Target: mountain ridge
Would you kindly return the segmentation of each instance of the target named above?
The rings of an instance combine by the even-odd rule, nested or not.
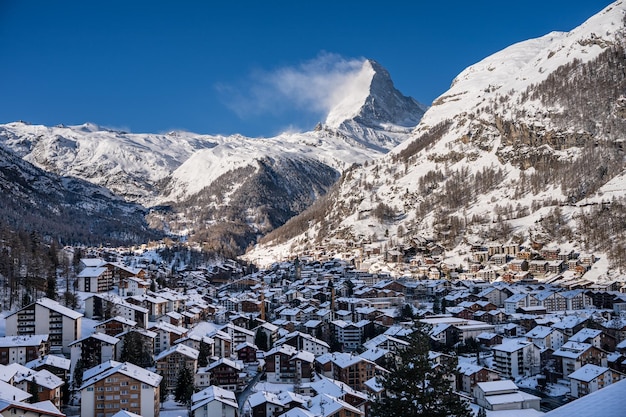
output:
[[[418,121],[421,112],[409,118],[404,113],[423,108],[414,100],[404,96],[396,90],[387,72],[379,65],[366,60],[358,76],[362,79],[355,84],[364,90],[353,90],[352,104],[364,101],[347,115],[369,122],[369,127],[354,119],[342,119],[340,129],[327,126],[304,133],[284,133],[272,138],[247,138],[240,135],[222,136],[202,135],[181,131],[164,134],[137,134],[103,128],[91,123],[75,126],[35,126],[18,122],[0,125],[0,144],[34,165],[63,177],[75,177],[107,188],[129,201],[151,209],[147,219],[151,225],[172,233],[189,236],[189,234],[206,235],[208,229],[216,229],[215,222],[223,221],[241,232],[236,236],[238,251],[255,241],[256,237],[280,225],[324,194],[345,168],[377,158],[405,139],[414,126],[394,126],[395,117],[405,125],[411,120]],[[384,110],[384,97],[368,101],[374,78],[379,90],[385,90],[389,100],[395,100],[389,108],[396,109],[395,113]],[[233,239],[210,233],[211,237],[231,245]],[[264,201],[260,207],[249,206],[255,202]],[[228,207],[236,201],[238,205],[234,211]],[[248,190],[249,198],[243,196],[240,190]],[[297,196],[294,201],[283,201],[290,196]],[[384,71],[383,77],[376,77],[378,71]],[[385,114],[378,124],[375,118]],[[315,173],[306,178],[300,174]],[[198,237],[198,244],[207,239]],[[367,104],[367,111],[360,111]]]
[[[625,4],[618,0],[570,32],[553,32],[542,37],[514,44],[465,69],[454,80],[450,88],[434,101],[408,139],[380,158],[349,172],[317,206],[322,208],[304,232],[286,233],[301,219],[295,218],[263,239],[261,244],[247,255],[252,259],[278,260],[288,252],[304,253],[319,245],[340,248],[371,246],[382,249],[411,244],[411,240],[423,236],[437,241],[447,249],[446,255],[452,265],[466,264],[472,242],[497,240],[522,242],[555,241],[587,251],[604,250],[615,264],[625,264],[618,250],[591,236],[585,225],[592,210],[582,207],[606,202],[604,187],[612,187],[611,198],[623,198],[626,187],[618,181],[624,177],[624,153],[620,144],[626,130],[622,108],[624,86]],[[625,231],[614,227],[614,236],[623,236]]]

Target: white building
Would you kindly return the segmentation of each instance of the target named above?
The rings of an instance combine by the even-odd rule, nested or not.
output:
[[[516,378],[522,376],[528,376],[538,374],[540,367],[540,348],[532,342],[518,339],[508,339],[501,344],[493,346],[494,357],[493,368],[500,373],[502,378]]]
[[[34,335],[49,334],[50,352],[60,351],[65,354],[70,354],[69,344],[81,337],[81,325],[83,314],[82,314],[63,306],[55,301],[44,297],[11,314],[6,317],[6,336],[27,335]]]
[[[238,406],[235,393],[217,386],[210,386],[199,392],[194,393],[192,397],[191,414],[192,417],[211,417],[215,416],[226,417],[238,417]]]

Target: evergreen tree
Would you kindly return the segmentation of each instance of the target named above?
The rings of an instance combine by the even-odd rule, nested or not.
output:
[[[31,404],[39,402],[39,397],[38,386],[34,380],[34,377],[33,380],[28,383],[28,393],[32,396],[28,399]]]
[[[188,405],[191,401],[191,398],[194,392],[194,380],[192,372],[186,367],[183,367],[179,372],[177,377],[177,381],[174,394],[177,402]]]
[[[128,362],[141,367],[148,367],[152,366],[152,356],[146,347],[139,333],[135,331],[130,331],[124,338],[124,342],[120,358],[120,362]]]
[[[208,365],[208,358],[211,354],[211,352],[209,344],[204,342],[205,341],[201,341],[199,346],[198,365],[200,367],[204,367]]]
[[[166,377],[161,373],[158,374],[162,376],[162,378],[159,385],[159,400],[162,408],[165,402],[166,402],[168,395],[167,388],[166,390],[167,384]]]
[[[73,385],[75,389],[78,389],[82,384],[84,368],[84,364],[83,360],[79,358],[76,363],[73,375]]]
[[[259,350],[267,352],[269,349],[268,339],[267,335],[264,331],[258,330],[257,330],[255,338],[255,344],[259,349]]]
[[[458,364],[456,360],[433,367],[428,359],[430,338],[424,325],[418,324],[416,330],[409,339],[410,344],[405,348],[399,351],[394,361],[389,364],[389,373],[378,378],[385,390],[385,397],[373,404],[371,416],[376,417],[415,417],[419,416],[428,417],[473,417],[469,407],[459,396],[454,393],[450,378]]]
[[[56,278],[55,273],[54,271],[51,271],[46,281],[46,297],[53,300],[57,300],[58,297],[57,292],[57,282]]]
[[[439,297],[435,297],[433,303],[433,313],[435,314],[439,314],[442,312],[441,307],[441,301]]]

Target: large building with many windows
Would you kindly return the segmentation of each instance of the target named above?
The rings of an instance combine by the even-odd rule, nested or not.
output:
[[[61,352],[65,354],[70,354],[70,343],[81,338],[81,324],[82,314],[63,306],[55,301],[44,297],[28,305],[6,317],[6,336],[17,336],[38,335],[49,334],[48,342],[52,353]]]
[[[80,388],[81,394],[81,417],[110,417],[123,410],[146,417],[155,417],[159,415],[160,403],[159,386],[162,376],[127,362],[123,363],[113,361],[109,361],[89,369],[84,374],[83,384]]]

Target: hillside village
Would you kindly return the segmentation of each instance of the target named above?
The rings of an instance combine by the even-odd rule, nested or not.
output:
[[[432,366],[451,360],[458,361],[457,371],[449,377],[456,393],[489,416],[505,415],[509,409],[532,417],[623,379],[626,368],[626,322],[620,313],[626,309],[626,287],[623,282],[586,278],[597,259],[593,254],[580,254],[554,246],[486,245],[473,247],[467,267],[445,265],[441,246],[427,242],[382,252],[361,250],[358,257],[342,258],[326,247],[255,272],[233,261],[209,268],[172,270],[145,248],[136,252],[94,249],[81,258],[72,285],[77,296],[77,309],[43,296],[3,316],[5,335],[0,338],[0,412],[44,416],[64,416],[63,408],[85,416],[133,415],[156,416],[165,413],[164,405],[178,402],[178,415],[275,417],[304,416],[344,417],[367,416],[372,403],[385,394],[376,377],[387,372],[386,364],[405,345],[417,319],[430,328]],[[362,266],[384,261],[388,271],[372,273]]]

